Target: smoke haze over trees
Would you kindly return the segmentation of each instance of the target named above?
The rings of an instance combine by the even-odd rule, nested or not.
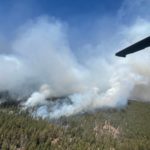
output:
[[[8,24],[5,18],[8,12],[0,17],[4,21],[1,26],[0,41],[0,90],[3,91],[7,90],[20,96],[28,96],[27,102],[23,102],[23,107],[28,108],[37,107],[34,113],[40,116],[51,118],[58,118],[63,115],[67,116],[83,112],[94,110],[98,108],[109,107],[121,107],[127,104],[127,100],[130,98],[135,99],[149,100],[150,78],[150,71],[149,67],[150,61],[150,53],[148,49],[130,56],[125,59],[122,59],[115,57],[115,52],[145,37],[150,35],[150,19],[148,15],[149,9],[148,4],[150,4],[148,0],[139,0],[132,2],[125,0],[115,9],[114,13],[108,14],[113,10],[108,10],[109,13],[103,13],[92,16],[92,11],[88,18],[86,12],[82,13],[81,17],[72,15],[75,19],[67,19],[72,17],[71,16],[61,17],[49,13],[47,14],[40,13],[41,9],[33,16],[27,13],[28,5],[31,12],[34,1],[28,3],[28,1],[23,5],[17,1],[13,3],[12,15],[9,19],[17,25]],[[69,97],[70,103],[64,98],[61,103],[57,102],[51,102],[47,101],[48,98],[59,97]],[[13,8],[18,8],[17,10],[20,11],[24,19],[18,19],[18,12]],[[20,10],[19,8],[24,8],[24,11]],[[7,30],[8,28],[12,29],[11,31]]]

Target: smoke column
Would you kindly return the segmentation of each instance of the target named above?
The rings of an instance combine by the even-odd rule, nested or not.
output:
[[[142,51],[131,55],[124,59],[118,58],[114,56],[116,51],[129,45],[149,35],[150,31],[150,21],[148,18],[138,17],[129,25],[118,23],[114,24],[117,28],[112,30],[109,34],[104,35],[106,30],[104,27],[104,32],[98,32],[103,30],[98,28],[99,22],[94,30],[95,36],[91,41],[91,43],[83,43],[74,51],[70,42],[69,33],[70,28],[68,24],[57,19],[46,16],[41,16],[26,23],[18,29],[15,37],[9,44],[11,52],[9,53],[1,53],[0,58],[0,90],[2,91],[7,90],[13,93],[28,95],[29,97],[26,101],[22,103],[23,108],[30,109],[34,108],[33,115],[37,117],[50,118],[48,119],[57,118],[64,116],[68,116],[101,108],[109,108],[122,107],[127,104],[128,99],[133,99],[149,101],[150,77],[150,71],[149,67],[150,61],[150,53],[148,49]],[[120,18],[121,14],[124,15],[124,4],[121,9],[120,7],[118,19]],[[55,102],[50,100],[56,98]]]

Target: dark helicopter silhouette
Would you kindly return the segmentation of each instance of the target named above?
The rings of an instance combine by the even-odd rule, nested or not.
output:
[[[126,55],[139,51],[150,46],[150,36],[146,38],[141,40],[142,41],[139,41],[136,43],[120,51],[115,54],[117,56],[122,57],[126,57]]]

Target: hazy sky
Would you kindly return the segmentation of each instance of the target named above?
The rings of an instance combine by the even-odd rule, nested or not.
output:
[[[18,28],[27,23],[41,16],[47,16],[51,18],[55,18],[68,26],[69,38],[70,45],[74,45],[72,47],[76,49],[75,46],[82,45],[79,43],[88,43],[89,41],[98,42],[94,39],[96,39],[97,32],[100,32],[99,36],[104,36],[110,34],[110,35],[114,34],[115,30],[120,27],[120,24],[126,24],[128,25],[133,23],[138,18],[150,18],[149,13],[150,15],[150,8],[149,10],[150,0],[133,0],[135,1],[127,0],[0,0],[0,39],[7,39],[11,38],[15,36],[14,32],[18,31]]]

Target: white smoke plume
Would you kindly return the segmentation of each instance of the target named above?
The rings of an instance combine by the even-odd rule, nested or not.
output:
[[[58,118],[62,116],[68,116],[101,108],[116,107],[121,107],[126,105],[129,98],[133,99],[149,101],[150,77],[150,71],[149,67],[150,61],[150,53],[147,49],[131,55],[126,58],[118,58],[114,56],[116,51],[129,45],[149,35],[150,35],[150,20],[146,18],[142,18],[141,16],[137,17],[134,22],[129,25],[117,24],[119,26],[115,30],[115,34],[111,35],[109,34],[99,41],[98,38],[101,37],[97,28],[96,42],[84,44],[79,49],[83,48],[84,56],[77,57],[78,55],[72,50],[69,38],[69,25],[53,18],[46,17],[44,16],[28,22],[19,29],[15,38],[10,44],[11,54],[0,54],[0,91],[9,90],[10,92],[23,93],[27,90],[27,94],[31,96],[22,104],[24,108],[34,108],[33,115],[45,118]],[[91,53],[95,50],[96,54]],[[122,12],[123,8],[119,11]]]

